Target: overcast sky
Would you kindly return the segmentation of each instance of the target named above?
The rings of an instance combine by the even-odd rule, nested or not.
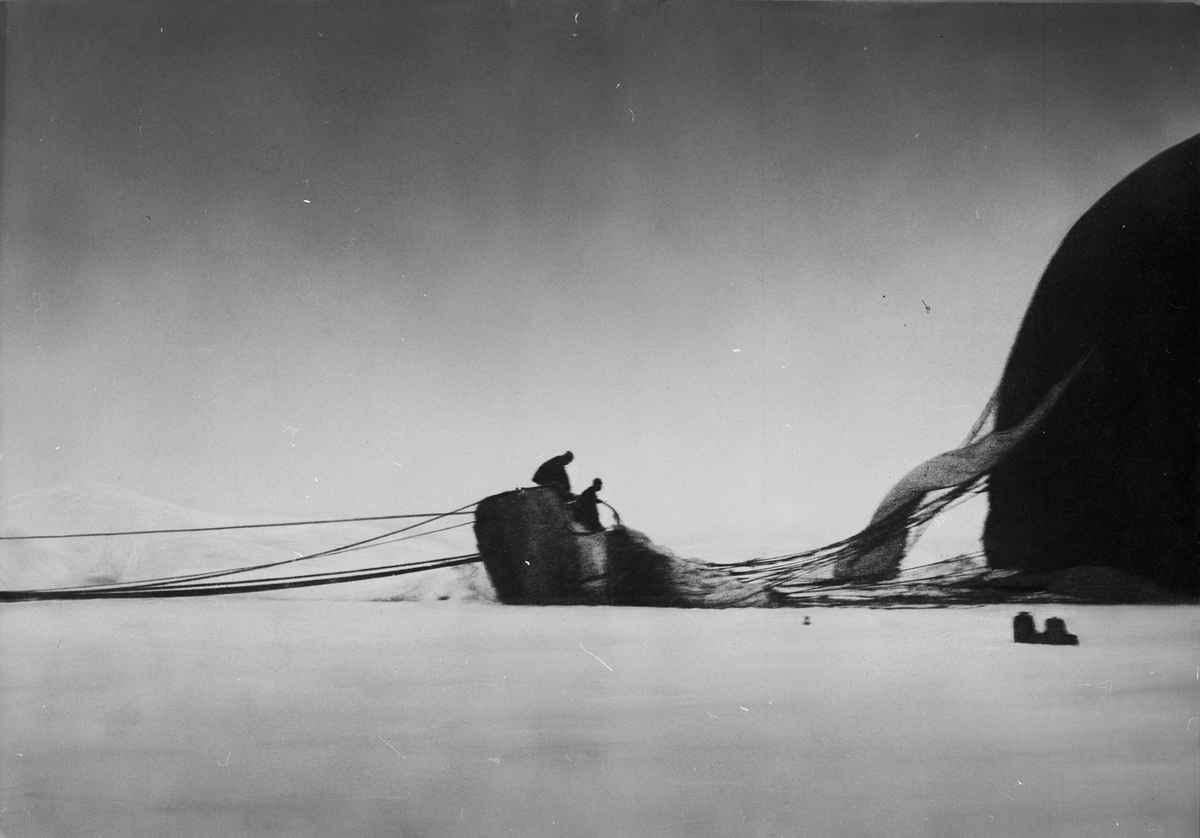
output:
[[[733,540],[749,555],[768,545],[817,546],[860,529],[891,484],[919,461],[959,443],[992,391],[1041,270],[1072,221],[1109,187],[1148,157],[1200,130],[1200,15],[1193,4],[1085,7],[674,2],[392,3],[219,2],[203,3],[11,2],[7,7],[0,337],[0,498],[51,487],[109,483],[186,506],[246,516],[334,516],[446,510],[524,484],[542,459],[572,448],[577,487],[598,476],[626,521],[669,546]]]

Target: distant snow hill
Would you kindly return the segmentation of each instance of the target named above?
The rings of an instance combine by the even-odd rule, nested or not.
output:
[[[393,521],[207,532],[0,542],[0,589],[20,590],[128,582],[229,569],[291,559],[372,538],[411,525],[417,521],[402,519]],[[7,536],[193,528],[274,522],[237,519],[185,508],[107,484],[40,491],[17,496],[0,504],[0,534]],[[431,601],[439,600],[488,601],[495,597],[481,564],[474,564],[382,579],[259,594],[245,596],[364,600]],[[445,518],[393,538],[459,524],[466,524],[445,532],[369,546],[340,555],[300,561],[228,579],[269,578],[402,564],[476,552],[470,517]]]

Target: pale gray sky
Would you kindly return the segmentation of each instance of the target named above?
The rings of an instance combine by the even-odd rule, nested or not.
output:
[[[922,459],[959,443],[992,390],[1042,267],[1073,220],[1110,186],[1150,156],[1199,130],[1197,7],[651,3],[23,3],[7,7],[0,389],[0,495],[101,481],[216,513],[322,516],[444,510],[526,482],[541,459],[572,448],[577,485],[597,476],[626,520],[666,544],[733,539],[750,554],[766,543],[810,548],[858,530],[893,481]]]

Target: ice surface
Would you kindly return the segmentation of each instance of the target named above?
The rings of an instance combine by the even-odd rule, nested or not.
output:
[[[1200,825],[1200,609],[1190,607],[1060,606],[1033,609],[1037,620],[1059,615],[1082,640],[1079,648],[1014,645],[1011,606],[894,611],[857,608],[726,611],[220,599],[15,604],[0,607],[0,829],[9,838],[52,835],[255,836],[908,836],[1195,836]]]

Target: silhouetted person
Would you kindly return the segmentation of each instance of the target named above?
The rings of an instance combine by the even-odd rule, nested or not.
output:
[[[570,481],[565,468],[573,459],[573,454],[570,450],[565,453],[551,458],[539,466],[532,478],[533,482],[538,485],[554,488],[564,501],[571,497]]]
[[[580,493],[575,502],[575,517],[578,522],[590,531],[599,531],[603,529],[598,514],[598,507],[599,501],[597,494],[602,487],[602,481],[596,477],[589,488]]]

